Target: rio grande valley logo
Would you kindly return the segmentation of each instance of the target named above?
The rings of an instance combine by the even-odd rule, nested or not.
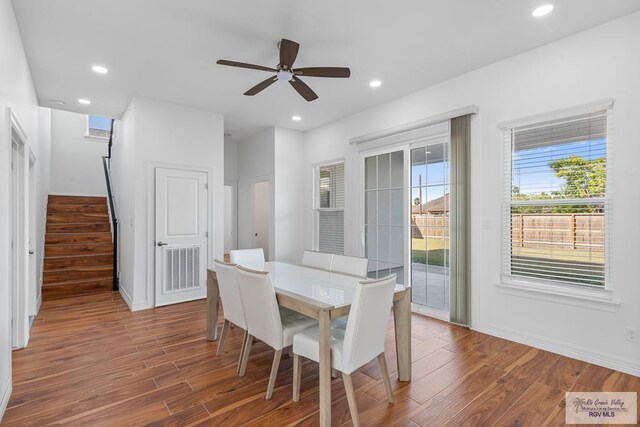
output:
[[[566,411],[565,420],[567,424],[636,424],[638,420],[637,417],[637,392],[568,392],[566,395]]]

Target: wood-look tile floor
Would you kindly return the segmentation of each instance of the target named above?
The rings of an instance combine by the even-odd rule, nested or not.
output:
[[[252,349],[246,377],[236,377],[236,366],[242,331],[232,328],[222,356],[215,356],[217,343],[205,339],[205,300],[131,313],[117,292],[97,295],[45,302],[35,322],[28,348],[13,353],[14,391],[1,425],[22,426],[56,424],[101,426],[172,425],[176,426],[205,425],[237,426],[242,425],[293,425],[312,426],[318,424],[318,366],[308,361],[303,364],[302,398],[297,404],[291,400],[292,359],[283,357],[272,401],[264,398],[273,352],[258,342]],[[486,335],[418,315],[413,315],[413,382],[397,383],[392,323],[388,332],[387,355],[396,397],[395,405],[387,404],[377,365],[372,363],[354,374],[358,406],[363,426],[564,425],[564,392],[570,390],[595,391],[640,391],[640,378]],[[334,379],[333,392],[333,425],[350,425],[350,417],[341,379]]]

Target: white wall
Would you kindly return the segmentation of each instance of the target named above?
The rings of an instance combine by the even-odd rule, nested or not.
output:
[[[37,230],[42,230],[42,213],[46,202],[49,156],[48,121],[49,113],[38,108],[37,98],[10,0],[0,0],[0,220],[0,419],[8,401],[11,384],[11,336],[10,329],[11,317],[9,293],[9,267],[10,205],[10,174],[11,142],[10,137],[11,125],[8,119],[7,107],[11,108],[26,133],[27,143],[36,157],[37,202],[36,211],[39,217]],[[42,254],[42,236],[39,236],[37,253]]]
[[[114,131],[111,166],[112,190],[114,195],[119,234],[118,255],[119,284],[120,292],[131,307],[133,302],[134,264],[136,258],[134,234],[135,199],[134,162],[134,108],[135,100],[132,100],[122,116],[114,125]]]
[[[238,183],[238,249],[252,248],[252,182],[270,180],[271,200],[270,225],[269,254],[275,254],[274,213],[274,161],[275,139],[275,128],[269,128],[243,141],[237,143]]]
[[[479,106],[479,114],[475,117],[472,147],[472,297],[474,329],[520,341],[631,373],[640,376],[640,344],[625,341],[625,326],[640,328],[640,288],[638,284],[637,263],[640,258],[640,245],[628,243],[640,241],[637,217],[640,210],[640,194],[629,186],[637,181],[637,160],[640,156],[640,78],[640,56],[635,53],[640,42],[640,12],[486,67],[306,133],[306,160],[302,177],[306,185],[305,244],[310,247],[312,239],[311,184],[310,171],[314,163],[341,157],[346,158],[346,253],[357,254],[359,249],[359,234],[354,224],[358,191],[356,175],[358,166],[356,150],[347,144],[351,138],[433,116],[473,104]],[[610,97],[615,98],[612,165],[615,177],[613,182],[614,214],[612,262],[614,298],[622,303],[614,312],[584,306],[568,300],[537,298],[506,293],[494,284],[501,282],[501,250],[502,142],[497,123],[587,103]]]
[[[299,263],[304,249],[304,241],[299,237],[305,234],[305,225],[303,212],[308,208],[305,196],[305,179],[299,179],[305,176],[312,176],[310,171],[305,170],[304,164],[301,160],[305,155],[303,134],[296,131],[279,128],[275,128],[275,159],[274,173],[275,195],[274,212],[275,260],[295,263]]]
[[[118,132],[113,149],[114,186],[122,236],[122,260],[120,281],[124,296],[134,310],[152,307],[154,303],[154,229],[149,217],[152,208],[150,195],[153,191],[153,165],[194,166],[210,169],[212,173],[210,195],[213,201],[212,224],[209,234],[213,243],[208,259],[210,267],[214,258],[223,256],[223,203],[224,168],[223,115],[189,108],[146,98],[136,97],[127,109],[118,126]],[[124,259],[132,254],[131,259]]]
[[[235,142],[225,141],[224,146],[224,178],[225,182],[233,182],[237,181],[238,177],[238,146]]]
[[[53,110],[51,118],[51,194],[68,195],[106,196],[106,187],[102,162],[102,156],[108,155],[108,143],[104,141],[86,137],[86,115],[58,110]]]

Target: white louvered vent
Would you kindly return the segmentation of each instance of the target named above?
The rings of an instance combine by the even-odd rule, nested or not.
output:
[[[165,292],[173,292],[193,289],[200,287],[200,247],[196,246],[168,249],[165,251],[166,261],[166,270]]]

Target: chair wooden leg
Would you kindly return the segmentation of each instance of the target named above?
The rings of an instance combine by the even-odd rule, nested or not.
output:
[[[381,375],[384,383],[387,395],[388,401],[390,403],[394,403],[394,397],[387,365],[385,355],[383,351],[377,358],[379,366],[381,371]]]
[[[221,333],[218,344],[216,355],[220,355],[222,353],[222,349],[229,327],[230,322],[229,321],[225,319],[223,322]]]
[[[273,362],[267,390],[266,395],[266,401],[271,399],[278,371],[279,366],[282,353],[282,350],[276,350],[274,354]]]
[[[246,368],[248,361],[250,353],[252,342],[253,344],[253,337],[249,334],[247,332],[246,338],[244,344],[244,349],[239,372],[239,376],[242,377],[245,375]]]
[[[342,376],[347,398],[349,408],[352,420],[353,427],[360,427],[359,418],[353,384],[352,379],[350,374],[342,373]]]
[[[245,350],[248,332],[245,329],[242,342],[241,349],[237,366],[237,374],[239,374],[240,370],[240,368],[243,358]]]
[[[302,366],[301,356],[294,354],[293,357],[293,401],[298,403],[300,396],[301,377],[302,371]]]

